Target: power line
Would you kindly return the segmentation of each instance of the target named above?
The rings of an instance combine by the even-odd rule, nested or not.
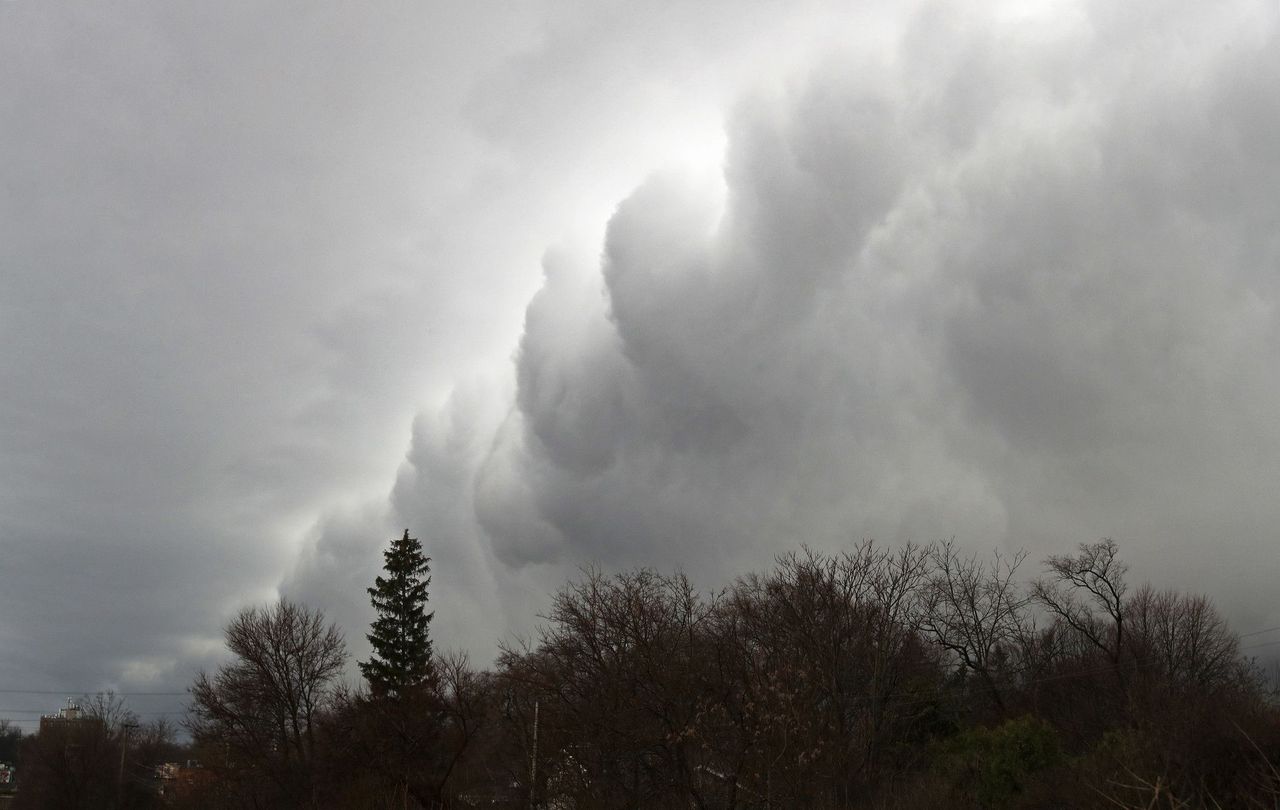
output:
[[[54,714],[50,713],[48,709],[18,709],[0,708],[0,714],[26,714],[57,716]],[[128,710],[128,713],[141,716],[157,716],[184,715],[188,712],[182,711],[138,711]]]
[[[1280,626],[1276,626],[1246,633],[1239,634],[1239,638],[1243,638],[1261,634],[1280,630]]]
[[[7,688],[9,689],[0,689],[0,694],[49,695],[91,697],[98,695],[114,695],[118,697],[176,697],[187,696],[189,692],[120,692],[108,690],[43,690]]]

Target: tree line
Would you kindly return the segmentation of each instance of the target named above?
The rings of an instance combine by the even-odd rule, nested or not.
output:
[[[801,548],[715,592],[699,591],[684,574],[641,569],[612,573],[589,567],[555,594],[535,636],[504,647],[491,669],[474,669],[463,655],[436,652],[430,641],[429,558],[407,531],[386,550],[384,575],[368,590],[377,616],[369,632],[372,656],[359,664],[363,685],[343,683],[347,655],[341,632],[315,609],[286,601],[244,610],[225,627],[230,662],[192,684],[186,755],[201,762],[199,776],[161,799],[137,790],[82,803],[39,804],[24,778],[18,801],[32,807],[182,806],[216,808],[604,808],[1275,807],[1280,800],[1280,713],[1257,665],[1207,597],[1133,584],[1115,543],[1105,539],[1044,560],[1039,575],[1024,583],[1025,554],[973,556],[953,542],[888,547],[867,541],[832,555]],[[40,761],[38,740],[30,739],[22,763]]]

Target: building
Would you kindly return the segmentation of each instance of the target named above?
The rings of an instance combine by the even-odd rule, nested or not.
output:
[[[103,730],[105,726],[101,718],[87,714],[73,698],[68,698],[65,705],[54,715],[42,715],[40,719],[39,733],[43,736],[47,732],[65,734],[76,734],[99,730]]]

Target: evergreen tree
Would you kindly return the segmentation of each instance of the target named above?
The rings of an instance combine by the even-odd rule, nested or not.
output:
[[[393,540],[389,549],[384,552],[384,569],[387,575],[377,577],[374,586],[368,589],[372,604],[378,614],[367,636],[374,650],[369,660],[360,662],[360,669],[375,695],[402,696],[420,686],[434,687],[436,678],[428,626],[435,612],[426,612],[430,579],[430,558],[425,556],[419,539],[410,538],[407,528],[402,538]]]

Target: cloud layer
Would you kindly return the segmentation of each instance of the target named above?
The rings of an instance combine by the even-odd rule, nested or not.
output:
[[[549,593],[580,565],[683,567],[710,587],[801,542],[828,549],[865,536],[891,542],[955,536],[968,548],[1027,547],[1036,556],[1113,535],[1140,575],[1212,593],[1245,630],[1280,624],[1271,599],[1279,440],[1276,306],[1280,298],[1280,47],[1276,9],[1263,2],[1194,3],[864,4],[818,2],[437,4],[275,9],[237,2],[197,9],[155,2],[110,11],[18,0],[0,4],[0,182],[0,689],[179,691],[221,653],[217,629],[238,606],[287,593],[317,605],[342,624],[358,655],[383,544],[408,526],[435,556],[436,636],[487,660],[499,638],[531,628]],[[7,708],[53,709],[18,695]]]
[[[728,115],[723,186],[674,172],[656,174],[621,202],[610,221],[600,261],[550,254],[544,284],[527,310],[507,413],[491,406],[504,389],[461,393],[439,419],[422,418],[392,500],[391,523],[411,525],[437,554],[440,631],[453,642],[488,650],[493,632],[530,627],[529,611],[576,564],[682,566],[710,585],[801,542],[828,549],[865,536],[891,542],[955,536],[970,548],[1027,547],[1037,557],[1104,536],[1116,537],[1140,575],[1211,593],[1245,625],[1273,622],[1275,492],[1280,445],[1278,356],[1280,121],[1280,49],[1275,11],[1241,4],[1224,13],[1150,2],[1140,15],[1087,5],[1024,18],[979,17],[934,5],[914,16],[887,53],[831,52],[813,71],[784,86],[747,94]],[[368,578],[368,554],[338,563]],[[304,591],[320,572],[303,567],[295,585]]]

